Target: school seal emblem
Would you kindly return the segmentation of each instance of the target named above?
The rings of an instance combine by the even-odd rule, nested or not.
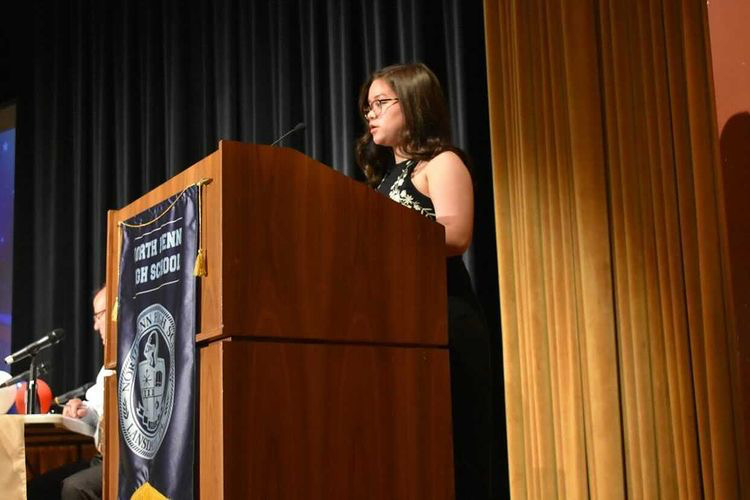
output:
[[[153,304],[144,309],[138,316],[136,334],[122,368],[118,383],[121,434],[129,449],[138,456],[147,459],[153,458],[159,449],[171,419],[174,399],[175,373],[174,358],[176,324],[170,312],[160,304]]]

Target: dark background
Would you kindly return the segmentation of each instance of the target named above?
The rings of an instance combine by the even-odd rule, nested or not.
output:
[[[486,80],[482,2],[457,0],[349,1],[130,0],[96,1],[50,1],[4,2],[0,33],[0,103],[16,100],[18,113],[14,260],[13,349],[17,349],[59,326],[69,332],[64,342],[47,353],[52,369],[47,378],[56,394],[92,380],[103,362],[100,341],[92,329],[91,293],[104,281],[106,210],[120,208],[216,149],[220,138],[267,144],[302,120],[308,127],[284,143],[350,176],[362,179],[353,160],[352,144],[363,129],[356,105],[359,87],[370,72],[391,63],[424,61],[442,81],[451,108],[455,142],[473,157],[476,192],[475,242],[465,257],[493,334],[492,356],[497,384],[495,389],[496,433],[487,438],[498,444],[497,492],[507,492],[498,288]]]

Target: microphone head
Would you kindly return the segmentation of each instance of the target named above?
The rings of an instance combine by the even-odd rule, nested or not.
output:
[[[304,122],[300,122],[293,128],[285,133],[269,145],[274,146],[278,144],[284,139],[290,135],[296,132],[305,128],[306,126]]]
[[[49,333],[49,340],[55,343],[56,343],[63,339],[65,335],[65,330],[61,328],[58,328]]]

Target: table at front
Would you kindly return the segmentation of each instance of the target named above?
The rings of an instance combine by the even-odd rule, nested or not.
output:
[[[3,431],[0,436],[3,451],[0,455],[0,464],[6,473],[7,485],[12,483],[18,488],[24,488],[23,470],[25,468],[27,481],[54,468],[81,460],[90,460],[96,452],[93,439],[95,429],[83,422],[58,415],[42,415],[0,415],[0,427]],[[25,449],[25,467],[23,463],[23,456],[20,449]],[[22,433],[20,426],[24,426]]]
[[[96,453],[93,438],[95,429],[80,421],[64,417],[60,415],[48,414],[44,415],[32,415],[24,416],[25,432],[26,458],[27,481],[38,475],[60,466],[82,460],[90,460]]]

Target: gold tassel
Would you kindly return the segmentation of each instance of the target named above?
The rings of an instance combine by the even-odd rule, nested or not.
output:
[[[119,302],[119,297],[115,299],[115,301],[111,315],[111,319],[113,322],[117,322],[118,318]]]
[[[212,183],[212,178],[205,178],[197,183],[198,189],[197,197],[198,201],[198,240],[200,245],[194,266],[194,276],[199,277],[205,277],[207,274],[207,268],[205,251],[203,247],[202,208],[202,190],[203,186]]]
[[[195,260],[194,271],[194,276],[204,277],[207,275],[206,260],[205,253],[203,248],[199,248],[198,253]]]

